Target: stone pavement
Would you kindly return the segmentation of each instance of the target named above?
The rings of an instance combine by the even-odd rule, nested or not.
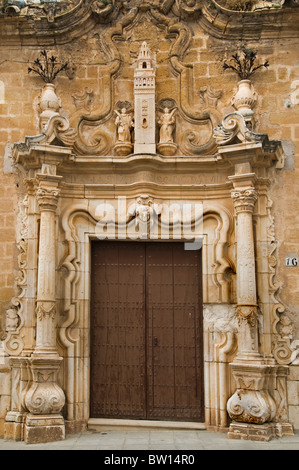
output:
[[[228,439],[226,433],[219,433],[202,430],[109,430],[100,432],[90,432],[68,435],[65,440],[46,444],[27,444],[23,442],[6,441],[0,438],[0,450],[94,450],[102,450],[106,456],[111,457],[111,451],[129,451],[153,450],[161,452],[170,450],[174,451],[219,450],[299,450],[299,432],[297,431],[294,436],[287,436],[267,442],[263,442],[236,440]]]

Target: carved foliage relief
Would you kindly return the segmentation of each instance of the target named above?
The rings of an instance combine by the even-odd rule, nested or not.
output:
[[[12,356],[19,356],[24,347],[23,337],[25,337],[20,333],[24,324],[24,316],[23,312],[24,306],[24,298],[28,281],[27,278],[27,262],[28,240],[28,194],[19,202],[19,229],[17,245],[18,251],[18,266],[19,270],[16,280],[17,286],[19,290],[18,296],[12,298],[11,305],[6,312],[6,336],[4,342],[6,351]]]
[[[133,87],[134,69],[141,44],[146,40],[154,58],[156,75],[156,103],[168,100],[176,105],[176,122],[181,132],[171,136],[171,140],[175,139],[178,146],[177,154],[199,155],[204,154],[214,155],[217,151],[212,131],[221,120],[217,106],[222,92],[206,85],[204,81],[200,90],[194,88],[194,74],[193,65],[187,62],[186,56],[192,43],[192,33],[187,23],[165,14],[169,9],[164,1],[164,7],[148,4],[126,10],[124,16],[118,18],[117,26],[110,26],[99,35],[98,46],[103,64],[99,69],[99,89],[95,90],[91,88],[79,89],[72,95],[76,109],[72,115],[70,125],[78,135],[73,148],[78,154],[101,155],[113,154],[113,148],[118,139],[118,133],[115,123],[116,115],[114,110],[119,110],[118,102],[134,103]],[[189,11],[188,3],[182,1],[177,4],[182,11]],[[98,12],[102,6],[100,2],[94,2],[93,7]],[[159,141],[159,126],[157,121],[157,144]],[[113,3],[107,2],[107,15],[109,9]],[[198,10],[196,1],[191,10]],[[193,103],[195,95],[197,104]]]

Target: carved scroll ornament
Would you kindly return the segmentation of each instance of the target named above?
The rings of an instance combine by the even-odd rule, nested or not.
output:
[[[60,366],[60,359],[56,360],[50,359],[31,359],[31,366],[33,382],[28,390],[24,392],[24,402],[27,409],[34,415],[39,415],[56,414],[60,412],[65,403],[65,396],[60,386],[56,383],[58,370]]]
[[[166,2],[162,5],[153,3],[136,2],[136,6],[128,10],[124,9],[125,15],[119,19],[116,26],[111,26],[102,33],[99,40],[99,45],[106,58],[106,64],[101,75],[103,87],[101,91],[102,104],[92,110],[78,108],[71,118],[71,127],[75,130],[77,137],[74,146],[75,151],[80,154],[99,155],[107,155],[112,149],[114,143],[104,124],[113,117],[115,106],[113,102],[114,94],[114,79],[121,69],[123,59],[118,46],[118,39],[126,37],[127,31],[140,24],[144,23],[145,19],[160,29],[166,30],[166,36],[173,38],[169,54],[169,64],[180,83],[178,87],[177,114],[185,121],[190,122],[190,128],[186,129],[180,137],[182,152],[197,155],[216,152],[216,147],[213,135],[213,129],[220,120],[215,107],[216,100],[213,105],[208,104],[203,112],[190,103],[189,92],[189,87],[191,68],[182,62],[191,42],[192,36],[190,28],[175,17],[165,16],[171,7],[173,2]],[[197,0],[192,3],[182,1],[177,3],[177,7],[186,11],[200,11],[200,4]],[[204,124],[207,137],[203,138],[200,132]],[[107,9],[111,8],[112,2],[107,2]],[[97,2],[93,2],[94,7],[100,8]]]
[[[258,134],[253,132],[246,126],[246,122],[243,116],[237,112],[227,114],[224,118],[221,125],[217,125],[217,126],[214,130],[214,137],[218,145],[222,145],[231,144],[239,142],[258,142],[266,136],[263,134]]]
[[[227,408],[230,418],[236,421],[247,423],[262,424],[272,420],[275,415],[276,408],[273,400],[267,391],[263,390],[244,390],[244,382],[242,385],[242,389],[238,390],[228,401]]]
[[[15,144],[15,148],[20,151],[24,152],[32,147],[36,145],[47,144],[53,144],[55,138],[58,142],[58,145],[62,145],[68,147],[72,147],[77,137],[75,132],[70,126],[68,119],[62,116],[58,115],[53,115],[49,120],[47,125],[42,133],[35,136],[25,137],[25,143]]]

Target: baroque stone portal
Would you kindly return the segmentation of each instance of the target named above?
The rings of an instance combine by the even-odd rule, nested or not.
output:
[[[280,322],[283,307],[277,297],[278,289],[273,280],[276,273],[276,241],[269,188],[286,161],[281,140],[273,140],[255,129],[260,84],[243,79],[232,93],[231,76],[221,90],[212,86],[207,80],[216,63],[205,68],[197,53],[209,54],[208,37],[224,34],[211,12],[211,6],[196,2],[152,2],[134,1],[132,8],[123,2],[80,2],[44,10],[39,22],[31,18],[40,34],[34,33],[34,38],[47,38],[70,55],[70,41],[76,43],[77,65],[68,76],[62,76],[54,83],[45,83],[39,96],[30,94],[30,112],[35,113],[36,133],[9,147],[10,165],[18,183],[18,292],[5,307],[5,332],[2,351],[7,367],[9,405],[4,418],[4,434],[7,438],[24,439],[27,443],[64,439],[65,433],[86,429],[90,423],[90,366],[91,244],[103,240],[129,241],[181,242],[186,250],[202,250],[202,277],[199,285],[202,295],[203,350],[196,349],[203,363],[204,426],[210,429],[225,430],[230,438],[265,439],[292,432],[286,397],[288,365],[291,357],[296,357],[296,343],[291,350],[288,320],[281,321],[281,332],[272,328]],[[91,48],[91,52],[79,49],[82,34]],[[236,20],[229,31],[235,37],[240,27]],[[153,323],[156,315],[163,319],[163,310],[153,313]],[[152,349],[160,346],[152,334]],[[88,54],[88,67],[79,65],[85,61],[84,53]],[[257,20],[268,24],[262,12]],[[28,21],[27,42],[32,40]],[[124,325],[128,334],[134,326]],[[224,22],[225,10],[218,20]],[[174,364],[178,369],[185,364]]]

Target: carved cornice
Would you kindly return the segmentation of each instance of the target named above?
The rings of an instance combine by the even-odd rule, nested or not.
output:
[[[269,9],[253,11],[237,11],[229,10],[212,1],[205,1],[202,8],[202,15],[200,20],[200,24],[205,31],[212,36],[222,39],[242,38],[242,40],[259,40],[261,36],[266,39],[275,39],[279,36],[281,38],[290,38],[299,36],[298,24],[299,18],[299,9],[296,7],[288,7],[284,6],[277,9]]]
[[[70,159],[72,155],[72,151],[70,148],[66,148],[59,146],[50,145],[46,144],[40,144],[28,145],[25,139],[25,143],[15,144],[12,153],[15,163],[22,165],[26,170],[35,169],[41,168],[43,163],[52,164],[58,166],[62,165],[66,161]]]
[[[71,42],[74,39],[79,38],[82,34],[91,30],[96,24],[96,20],[93,16],[89,3],[92,3],[84,0],[80,0],[78,4],[72,9],[62,15],[55,16],[50,21],[46,14],[42,16],[27,14],[28,15],[6,16],[0,17],[0,38],[2,44],[18,45],[21,44],[42,46],[46,38],[51,38],[60,44]]]
[[[209,34],[215,37],[229,39],[240,37],[245,39],[258,40],[262,34],[265,39],[280,38],[298,37],[299,33],[297,25],[299,21],[299,10],[296,6],[292,7],[281,6],[277,8],[253,11],[235,11],[224,8],[215,2],[207,0],[196,0],[191,4],[185,0],[164,0],[160,2],[153,0],[133,0],[129,2],[123,1],[108,0],[104,2],[96,0],[78,0],[77,4],[71,8],[65,8],[64,13],[52,5],[46,9],[45,5],[32,6],[23,9],[14,16],[8,16],[3,9],[0,18],[0,38],[2,44],[8,44],[44,45],[45,39],[51,38],[58,44],[70,42],[91,30],[99,23],[110,24],[130,10],[137,9],[141,11],[149,10],[166,15],[170,14],[171,18],[181,18],[185,21],[198,21],[204,30]]]

